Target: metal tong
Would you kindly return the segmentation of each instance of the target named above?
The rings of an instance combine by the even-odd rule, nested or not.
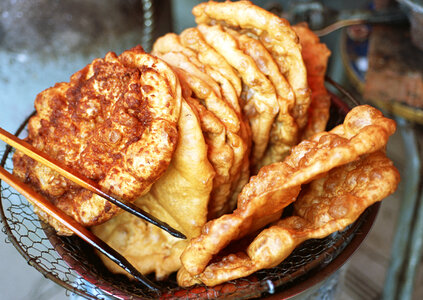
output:
[[[133,276],[137,280],[151,290],[158,292],[159,288],[137,270],[121,255],[91,232],[55,206],[51,202],[22,182],[14,175],[10,173],[0,166],[0,179],[3,180],[20,193],[26,198],[31,200],[35,205],[61,223],[78,236],[105,255]],[[0,127],[0,139],[35,160],[47,166],[60,173],[61,175],[94,193],[100,196],[128,212],[164,230],[175,237],[185,239],[185,235],[129,202],[117,199],[103,192],[97,183],[72,170],[63,164],[51,158],[31,145],[6,131]]]

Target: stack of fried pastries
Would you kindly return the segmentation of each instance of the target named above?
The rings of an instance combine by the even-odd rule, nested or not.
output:
[[[237,209],[232,213],[210,221],[204,226],[200,236],[192,240],[182,255],[183,268],[178,273],[179,285],[186,286],[201,282],[212,286],[228,280],[248,275],[260,269],[276,266],[298,245],[307,238],[323,237],[352,223],[370,205],[383,199],[394,191],[399,181],[399,175],[392,163],[382,152],[390,136],[395,130],[395,122],[386,118],[376,109],[369,106],[359,106],[349,112],[343,124],[336,127],[330,131],[318,133],[308,140],[303,141],[293,148],[290,154],[284,161],[263,167],[244,187],[239,196]],[[245,251],[232,253],[219,258],[219,254],[230,242],[252,234],[257,234],[257,229],[276,221],[258,234]],[[295,212],[293,217],[277,221],[283,209],[294,201]]]
[[[326,133],[325,128],[329,117],[330,97],[324,86],[324,78],[330,51],[305,24],[291,26],[288,22],[246,1],[232,2],[209,2],[196,5],[193,10],[198,27],[185,29],[180,35],[170,33],[156,40],[151,54],[147,54],[138,46],[119,55],[108,53],[104,59],[97,59],[71,77],[70,83],[59,83],[39,94],[35,103],[37,114],[30,120],[28,142],[95,181],[108,193],[132,202],[146,211],[184,233],[189,239],[180,240],[137,218],[77,186],[19,152],[14,155],[14,172],[21,179],[31,184],[60,208],[79,222],[92,228],[93,232],[123,255],[144,274],[155,273],[157,279],[163,279],[178,270],[178,282],[182,287],[200,283],[212,286],[228,280],[246,276],[260,269],[276,266],[306,239],[323,237],[354,222],[366,207],[394,192],[399,180],[398,173],[384,153],[386,143],[395,130],[395,123],[370,106],[358,106],[348,113],[343,124]],[[35,207],[37,213],[57,229],[60,234],[71,234],[64,228]],[[243,250],[232,250],[233,241],[253,241]],[[104,264],[115,273],[126,273],[104,257]],[[283,209],[290,205],[294,207],[292,216],[281,219]]]
[[[193,100],[203,111],[207,110],[216,117],[212,121],[207,117],[202,117],[203,128],[209,148],[209,158],[216,171],[214,186],[209,203],[209,217],[214,218],[234,209],[240,188],[247,182],[249,169],[255,172],[261,167],[283,159],[289,152],[292,146],[298,143],[301,137],[308,137],[325,129],[329,114],[329,96],[324,86],[324,77],[330,52],[305,25],[291,27],[288,22],[246,1],[220,3],[210,2],[198,5],[193,10],[198,26],[184,30],[180,35],[170,33],[158,39],[154,44],[152,53],[170,64],[186,87],[185,97]],[[219,141],[227,141],[217,143],[216,131],[220,132]],[[259,19],[266,21],[258,24]]]

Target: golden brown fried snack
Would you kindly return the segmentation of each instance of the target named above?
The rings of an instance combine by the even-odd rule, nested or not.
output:
[[[238,101],[238,97],[234,88],[229,80],[221,74],[219,70],[215,70],[211,65],[207,65],[207,59],[204,63],[204,56],[189,48],[182,45],[179,36],[173,33],[169,33],[157,39],[153,46],[152,54],[159,56],[171,52],[179,52],[184,54],[189,62],[195,65],[196,69],[190,66],[186,66],[183,70],[191,69],[191,73],[202,79],[213,88],[214,92],[222,98],[239,114],[240,110]],[[219,88],[215,85],[218,84]],[[197,72],[200,71],[200,74]]]
[[[183,45],[187,47],[196,52],[199,60],[205,65],[209,66],[220,73],[229,81],[235,90],[237,100],[231,101],[229,96],[227,101],[232,104],[235,111],[239,113],[241,112],[238,98],[240,97],[242,88],[241,81],[237,73],[227,62],[224,57],[219,54],[209,45],[205,42],[200,32],[195,28],[190,28],[183,31],[180,35],[180,40]]]
[[[223,123],[198,100],[193,98],[192,92],[185,80],[182,74],[185,71],[175,68],[175,71],[182,77],[180,81],[187,101],[190,106],[198,115],[202,130],[208,149],[208,158],[215,171],[215,176],[213,182],[213,187],[208,206],[209,216],[219,210],[223,209],[226,205],[230,190],[231,169],[234,164],[234,149],[228,144],[227,135],[227,131]]]
[[[311,90],[311,102],[308,114],[308,122],[302,133],[302,139],[306,139],[317,133],[325,130],[327,122],[329,118],[330,102],[330,97],[325,87],[325,76],[329,57],[331,53],[325,44],[320,43],[318,36],[313,33],[308,27],[307,24],[299,24],[292,27],[299,37],[302,48],[302,55],[306,66],[308,83]]]
[[[208,107],[204,106],[197,100],[189,98],[189,104],[197,110],[201,121],[203,132],[205,135],[207,144],[209,145],[209,158],[216,171],[214,184],[209,203],[209,218],[214,218],[223,214],[234,208],[234,202],[229,200],[232,196],[237,183],[241,181],[240,176],[243,174],[248,174],[248,144],[236,133],[230,131],[221,120],[216,117],[213,112],[208,109]],[[181,81],[185,82],[185,78],[179,70],[177,74],[182,75]],[[240,126],[241,130],[244,127]]]
[[[241,177],[241,172],[243,165],[247,162],[248,148],[248,133],[242,118],[236,113],[225,99],[221,97],[219,85],[210,77],[201,70],[212,71],[209,67],[204,65],[196,59],[195,53],[180,44],[176,35],[166,35],[157,42],[154,47],[154,53],[176,68],[175,70],[182,81],[193,91],[195,98],[203,102],[205,107],[221,121],[225,127],[224,133],[226,134],[226,144],[232,147],[231,160],[223,161],[218,161],[215,159],[225,157],[219,154],[211,158],[216,171],[216,176],[214,182],[214,186],[209,204],[209,218],[215,218],[232,209],[233,209],[234,201],[228,202]],[[181,50],[181,52],[165,52],[172,48]],[[216,86],[219,91],[217,94],[212,86]],[[218,153],[213,150],[211,154]],[[199,115],[203,116],[206,114],[202,113]],[[246,140],[242,139],[244,135]],[[221,168],[220,166],[229,168]]]
[[[198,275],[204,271],[213,256],[217,254],[232,241],[240,238],[257,229],[252,223],[257,222],[264,226],[269,217],[281,212],[283,208],[295,200],[300,190],[301,185],[309,182],[318,176],[338,166],[343,165],[358,159],[361,155],[374,152],[385,147],[389,136],[394,133],[396,126],[394,121],[384,117],[380,111],[368,105],[363,105],[355,108],[348,113],[343,124],[336,127],[329,132],[320,133],[292,148],[291,154],[282,162],[263,167],[256,176],[251,178],[250,182],[244,187],[238,199],[238,207],[233,213],[208,222],[204,227],[200,236],[192,240],[181,257],[184,268],[193,276]]]
[[[29,121],[27,141],[37,148],[98,183],[104,191],[129,201],[133,201],[148,191],[153,183],[158,180],[168,167],[177,141],[177,121],[179,117],[181,97],[181,89],[177,78],[171,69],[162,61],[144,52],[140,46],[122,53],[119,57],[109,52],[104,59],[97,59],[80,71],[73,75],[68,83],[60,83],[40,93],[35,100],[36,115]],[[117,213],[119,209],[102,198],[77,186],[50,169],[17,152],[14,156],[14,173],[22,180],[34,186],[59,208],[85,226],[90,226],[106,221]],[[72,234],[66,228],[48,216],[43,216],[62,234]]]
[[[224,208],[226,202],[230,195],[231,181],[231,170],[234,164],[235,158],[233,149],[230,146],[227,139],[230,129],[235,130],[239,130],[239,120],[228,104],[221,99],[205,81],[189,72],[189,71],[196,67],[180,52],[169,52],[159,56],[173,66],[181,81],[191,89],[194,95],[190,100],[199,101],[197,104],[190,101],[190,105],[198,111],[204,133],[206,137],[207,144],[210,145],[209,158],[216,172],[216,175],[213,184],[213,188],[209,203],[209,216],[214,217],[216,213]],[[238,122],[238,128],[233,126],[235,122]]]
[[[197,24],[218,24],[245,32],[261,41],[278,65],[281,73],[285,76],[293,90],[296,98],[296,102],[294,108],[294,115],[297,124],[301,130],[307,124],[307,113],[310,102],[310,95],[306,76],[307,72],[301,54],[301,47],[299,43],[298,38],[286,19],[282,19],[271,13],[253,4],[249,1],[229,2],[231,1],[221,2],[210,1],[195,6],[192,11],[195,17]]]
[[[192,58],[197,58],[197,53],[181,44],[180,38],[177,34],[173,33],[168,33],[163,36],[158,38],[154,43],[152,49],[152,54],[155,55],[162,55],[169,52],[179,52],[184,53],[187,57]]]
[[[244,186],[238,198],[238,205],[236,210],[231,214],[224,215],[217,219],[209,221],[204,227],[200,236],[192,240],[181,257],[183,265],[193,276],[202,273],[204,269],[212,258],[228,245],[231,241],[239,239],[258,229],[257,224],[264,226],[269,222],[274,221],[279,218],[283,208],[293,202],[298,195],[300,188],[299,184],[283,189],[277,189],[275,186],[267,192],[267,188],[273,184],[278,183],[278,179],[288,175],[293,169],[287,165],[283,165],[284,168],[274,168],[270,166],[262,168],[257,176],[252,177],[249,183]],[[269,219],[269,215],[274,217]]]
[[[207,216],[207,205],[212,186],[214,171],[207,158],[207,149],[197,116],[187,103],[183,101],[181,111],[181,115],[178,122],[179,133],[179,140],[171,162],[168,168],[161,178],[154,184],[149,192],[136,201],[136,205],[184,233],[188,239],[184,240],[175,238],[158,228],[126,212],[122,213],[105,223],[92,228],[93,232],[121,254],[143,274],[155,272],[158,280],[166,278],[169,274],[179,269],[181,263],[179,258],[189,239],[199,234],[201,227],[205,224]],[[128,274],[112,262],[102,256],[105,265],[114,272]]]
[[[211,264],[198,276],[193,277],[183,269],[178,274],[179,285],[186,286],[201,282],[209,286],[213,286],[228,280],[247,276],[260,269],[275,267],[283,261],[299,244],[308,239],[325,237],[334,232],[343,229],[356,220],[365,209],[374,203],[383,199],[395,191],[399,181],[399,174],[391,162],[382,151],[377,151],[350,163],[333,169],[324,177],[311,182],[294,204],[295,211],[293,216],[281,220],[261,232],[248,247],[245,252],[239,252],[222,258],[218,261]]]
[[[195,41],[198,41],[201,45],[194,44],[193,38],[189,38],[191,49],[181,44],[181,40],[178,35],[170,33],[160,38],[155,43],[153,47],[153,54],[160,56],[166,56],[173,65],[182,69],[191,74],[200,78],[212,87],[217,96],[226,102],[235,113],[240,120],[240,127],[238,132],[245,136],[245,139],[249,139],[249,135],[245,132],[249,129],[240,128],[245,125],[242,118],[239,101],[237,93],[232,85],[232,80],[228,80],[223,74],[227,74],[236,76],[231,68],[222,57],[222,60],[226,63],[220,64],[219,57],[212,55],[205,55],[201,52],[195,52],[200,49],[208,53],[213,53],[213,50],[201,39],[196,35]],[[184,32],[188,33],[192,30],[189,29]],[[217,83],[221,89],[215,87]],[[211,49],[202,49],[207,47]],[[196,67],[192,66],[193,63]],[[211,65],[206,64],[211,63]],[[239,80],[234,82],[239,82]],[[236,128],[231,129],[236,130]]]
[[[217,25],[213,26],[199,25],[198,29],[203,36],[205,41],[227,60],[229,64],[238,71],[245,85],[243,92],[244,103],[243,112],[250,123],[253,145],[251,162],[254,166],[263,156],[268,143],[271,127],[279,108],[276,97],[276,92],[274,87],[270,81],[259,69],[251,57],[243,53],[239,48],[235,39],[229,34],[224,31],[221,26]]]
[[[238,132],[240,129],[240,122],[237,115],[227,102],[221,98],[220,89],[214,80],[197,68],[189,59],[189,58],[182,53],[178,52],[169,52],[158,56],[171,65],[184,71],[177,74],[185,81],[197,98],[202,100],[207,108],[209,110],[219,118],[231,132]]]
[[[237,195],[248,180],[249,176],[249,158],[251,142],[251,131],[247,118],[242,114],[241,107],[244,103],[240,103],[241,83],[236,71],[230,66],[222,56],[206,43],[198,29],[194,28],[189,28],[182,32],[178,41],[184,46],[195,52],[200,63],[202,64],[201,69],[205,69],[208,74],[220,84],[222,92],[222,97],[231,107],[237,114],[240,121],[240,128],[238,132],[233,132],[228,135],[228,141],[234,151],[234,163],[231,169],[231,196],[229,201],[226,201],[224,206],[218,210],[212,209],[209,217],[215,217],[219,216],[223,213],[233,210],[236,204]],[[179,45],[174,49],[180,49]],[[181,50],[181,52],[187,53],[189,52]],[[167,43],[167,48],[171,43]],[[165,47],[159,47],[164,49]]]
[[[269,144],[263,157],[256,168],[282,160],[286,156],[293,145],[297,143],[297,135],[298,127],[293,117],[293,107],[295,103],[295,97],[289,84],[279,70],[278,66],[274,61],[270,54],[260,41],[250,37],[246,34],[241,34],[234,30],[227,28],[225,31],[229,33],[236,39],[241,50],[252,58],[262,73],[268,78],[275,88],[279,111],[272,125],[270,136]]]
[[[187,100],[191,107],[196,110],[199,117],[202,129],[208,148],[208,158],[216,173],[213,182],[213,188],[210,196],[208,208],[208,219],[217,212],[223,209],[227,200],[230,195],[230,184],[231,176],[230,171],[234,163],[234,154],[233,150],[227,142],[227,133],[226,129],[220,120],[204,106],[199,101],[189,97]]]
[[[208,85],[217,96],[217,97],[221,98],[221,94],[220,87],[211,77],[206,71],[208,68],[202,65],[196,58],[195,53],[185,48],[181,45],[175,40],[175,36],[169,34],[159,39],[159,42],[162,40],[169,46],[175,46],[175,48],[179,48],[180,51],[173,50],[173,51],[159,53],[154,51],[154,50],[159,48],[158,46],[163,43],[155,43],[153,49],[153,54],[163,59],[173,66],[181,69],[198,78]]]

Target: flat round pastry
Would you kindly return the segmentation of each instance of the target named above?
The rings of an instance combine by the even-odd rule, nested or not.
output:
[[[190,105],[197,113],[199,117],[204,137],[208,146],[208,158],[216,173],[213,182],[213,188],[211,192],[208,207],[208,218],[224,207],[227,200],[230,195],[230,189],[231,175],[230,171],[234,163],[234,152],[227,141],[227,131],[223,123],[218,118],[196,99],[191,98],[187,98],[187,101]]]
[[[319,37],[309,29],[306,23],[297,24],[292,27],[299,37],[302,48],[302,54],[307,71],[307,79],[311,92],[311,101],[308,113],[308,121],[301,135],[301,139],[307,139],[316,133],[324,131],[329,118],[330,108],[330,96],[325,86],[325,76],[329,57],[331,53],[330,51],[324,43],[320,43]]]
[[[258,169],[262,166],[281,161],[288,153],[292,147],[297,143],[298,135],[298,127],[293,116],[293,109],[295,102],[295,97],[291,87],[284,76],[280,72],[279,68],[268,51],[259,40],[254,39],[246,34],[242,34],[235,30],[226,27],[225,31],[235,38],[241,50],[252,58],[261,72],[268,78],[275,88],[277,102],[279,110],[271,129],[269,143],[263,157],[255,167]]]
[[[209,208],[209,218],[219,217],[222,214],[233,210],[236,204],[236,199],[243,185],[248,181],[249,173],[249,150],[251,143],[251,131],[247,120],[241,111],[239,94],[241,85],[235,71],[226,61],[226,60],[205,42],[200,32],[194,28],[189,28],[179,36],[175,34],[168,34],[158,39],[153,46],[153,53],[160,55],[167,55],[169,58],[168,62],[180,66],[186,71],[194,69],[186,64],[181,64],[180,54],[174,52],[179,52],[186,56],[182,61],[188,61],[196,66],[199,70],[204,72],[219,85],[222,99],[227,103],[237,116],[240,124],[239,128],[228,127],[226,131],[227,138],[226,142],[233,148],[233,163],[230,169],[230,199],[227,200],[227,185],[221,185],[222,181],[219,180],[220,175],[216,175],[216,184],[211,196]],[[195,75],[197,70],[190,74]],[[207,78],[206,83],[211,82]]]
[[[198,99],[205,106],[197,110],[203,112],[198,114],[204,119],[206,116],[205,108],[217,118],[224,126],[225,139],[224,142],[231,147],[231,160],[221,161],[217,159],[226,157],[219,154],[210,158],[215,167],[216,173],[213,190],[210,198],[209,207],[209,218],[214,218],[223,214],[232,209],[235,203],[231,201],[227,203],[241,176],[241,170],[246,161],[245,157],[248,155],[248,145],[239,134],[247,135],[245,125],[240,117],[220,94],[220,87],[210,75],[201,71],[210,69],[198,61],[194,53],[180,45],[174,36],[165,36],[154,48],[157,55],[174,67],[181,81],[187,84],[194,94],[193,98]],[[175,45],[174,49],[178,49],[182,52],[172,52],[163,53],[164,51],[169,49],[171,44]],[[211,148],[211,154],[216,153],[217,147]],[[216,144],[208,137],[209,144]],[[215,84],[219,90],[219,93],[215,92]],[[208,120],[212,120],[211,116],[208,116]],[[166,46],[162,46],[166,40]],[[214,135],[213,140],[217,137]],[[163,54],[159,54],[160,50]]]
[[[213,26],[199,25],[198,29],[203,36],[205,41],[221,55],[222,55],[231,66],[238,71],[245,85],[243,98],[245,102],[243,108],[243,112],[250,123],[253,145],[251,160],[254,166],[263,156],[268,144],[271,127],[279,108],[278,107],[275,88],[265,75],[259,69],[253,59],[239,48],[235,39],[229,34],[225,32],[221,26],[217,25]]]
[[[219,72],[229,81],[235,90],[237,98],[241,95],[242,86],[241,81],[236,70],[226,61],[224,57],[217,52],[209,45],[206,42],[197,28],[189,28],[180,33],[180,40],[183,45],[188,48],[196,52],[199,60],[205,65],[207,65]],[[233,104],[233,109],[239,113],[241,112],[239,102],[237,105],[238,99]]]
[[[81,174],[98,183],[103,191],[128,201],[133,201],[140,196],[148,192],[151,186],[166,170],[171,160],[178,139],[177,126],[181,103],[181,91],[178,79],[169,66],[160,60],[146,53],[138,46],[117,56],[113,53],[108,53],[104,59],[97,59],[72,76],[68,83],[60,83],[40,93],[35,100],[36,115],[29,120],[27,142]],[[104,222],[116,214],[120,210],[102,198],[72,183],[57,173],[17,151],[14,157],[14,172],[19,178],[35,187],[59,208],[83,225],[90,226]],[[48,216],[42,215],[62,234],[71,234],[68,230]]]
[[[188,58],[181,52],[169,52],[159,56],[173,66],[181,81],[185,85],[192,91],[192,96],[186,97],[192,108],[196,110],[199,116],[203,131],[206,141],[209,146],[209,158],[215,170],[216,174],[213,183],[213,189],[210,196],[209,207],[209,215],[214,215],[214,212],[223,208],[230,194],[231,173],[230,172],[234,162],[234,153],[227,140],[227,135],[229,131],[228,125],[233,129],[233,125],[237,123],[239,130],[239,121],[233,110],[231,110],[228,104],[222,100],[206,82],[200,78],[189,72],[197,67],[190,62]],[[211,78],[206,79],[211,81]]]
[[[184,58],[178,57],[173,54],[174,58],[169,58],[177,65],[183,64],[183,61],[189,61],[189,64],[179,67],[204,80],[207,84],[211,86],[216,94],[227,102],[235,112],[239,114],[240,112],[239,102],[237,93],[230,80],[229,80],[222,74],[229,73],[219,71],[219,66],[216,70],[213,66],[207,64],[211,62],[202,55],[203,54],[197,52],[198,46],[192,49],[182,45],[180,37],[172,32],[157,39],[153,46],[152,54],[159,56],[164,55],[169,52],[174,53],[181,53],[186,57]],[[214,60],[218,58],[213,59],[212,65],[216,66]],[[193,63],[195,67],[188,65]]]
[[[126,212],[121,213],[107,222],[92,228],[93,233],[99,237],[122,255],[143,274],[154,272],[158,280],[163,280],[171,273],[179,269],[181,264],[179,257],[186,246],[190,238],[197,236],[207,220],[207,209],[209,197],[213,183],[214,171],[207,157],[207,148],[200,125],[199,118],[195,112],[183,99],[181,113],[178,123],[179,133],[178,143],[170,164],[165,173],[153,185],[148,193],[136,200],[134,204],[187,235],[186,241],[174,237],[153,225],[144,221]],[[129,274],[105,257],[101,256],[103,261],[108,268],[116,273]]]

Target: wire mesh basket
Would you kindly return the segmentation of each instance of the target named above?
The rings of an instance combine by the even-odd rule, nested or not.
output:
[[[26,199],[2,181],[1,183],[0,213],[2,224],[2,231],[7,235],[8,239],[29,264],[34,267],[46,277],[52,280],[71,292],[90,299],[103,299],[110,296],[122,299],[174,299],[178,298],[191,299],[217,299],[249,299],[277,293],[282,297],[287,297],[307,289],[328,277],[346,261],[362,242],[375,219],[379,206],[376,204],[368,208],[357,221],[342,231],[334,233],[326,238],[309,240],[300,245],[288,258],[275,268],[258,271],[248,277],[235,280],[214,287],[196,286],[188,288],[179,288],[176,282],[176,277],[172,276],[165,281],[158,283],[161,288],[161,295],[152,293],[127,277],[111,273],[103,264],[92,248],[79,238],[75,236],[68,237],[56,235],[53,228],[39,220]],[[329,129],[342,122],[350,106],[357,104],[345,104],[352,101],[349,94],[328,78],[327,82],[341,89],[341,98],[332,94],[331,116],[328,125]],[[7,146],[3,152],[1,163],[8,171],[12,171],[12,161],[13,149]],[[28,118],[17,131],[16,135],[25,136],[25,130]]]

